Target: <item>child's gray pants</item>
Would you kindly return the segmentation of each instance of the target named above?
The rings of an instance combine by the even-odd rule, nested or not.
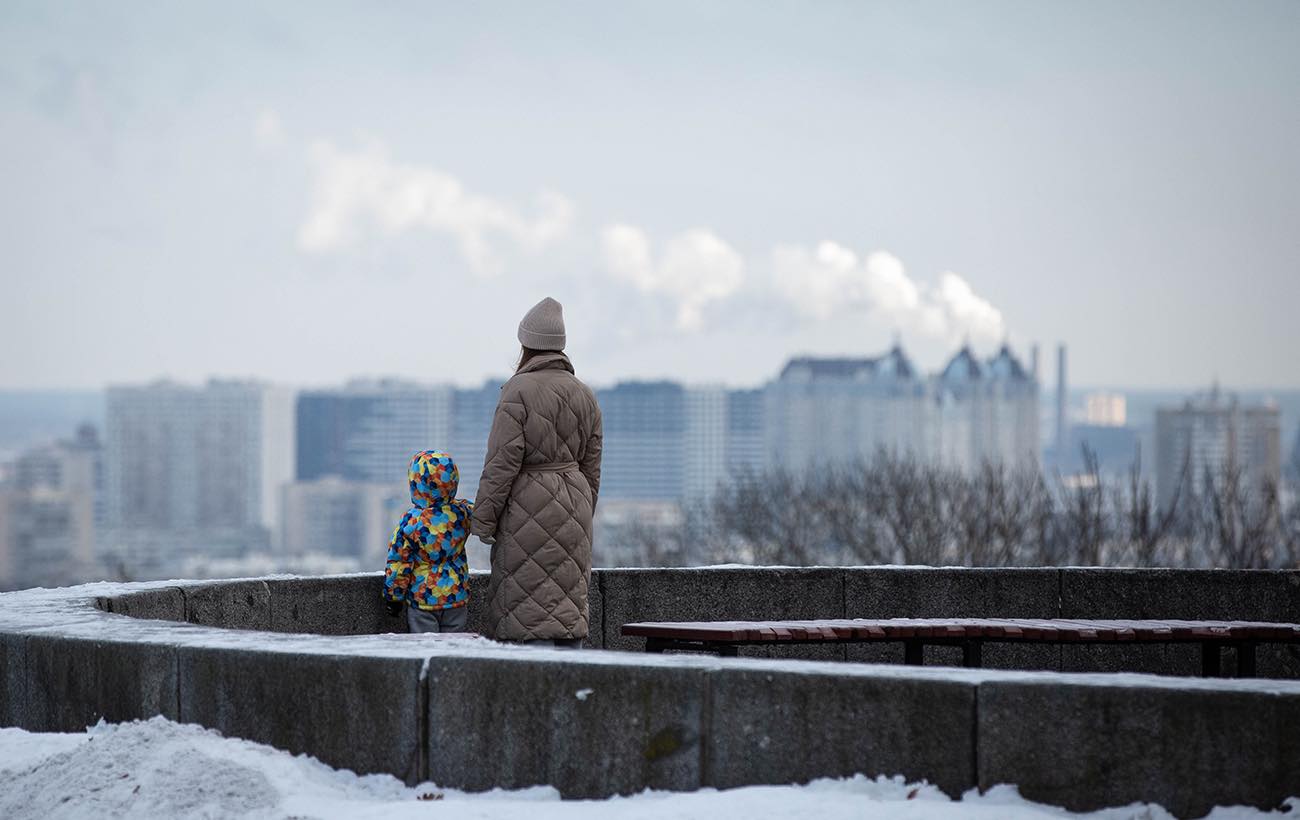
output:
[[[410,604],[406,606],[408,629],[410,633],[417,633],[464,632],[468,631],[468,606],[462,606],[448,609],[430,610],[424,610]]]

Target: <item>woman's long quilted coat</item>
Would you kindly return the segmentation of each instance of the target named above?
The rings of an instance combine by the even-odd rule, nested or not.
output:
[[[547,352],[534,357],[504,385],[489,437],[486,458],[470,529],[478,537],[493,542],[484,633],[499,640],[584,638],[588,633],[588,588],[590,580],[593,515],[599,487],[602,440],[601,413],[593,392],[576,378],[570,361],[562,352]]]

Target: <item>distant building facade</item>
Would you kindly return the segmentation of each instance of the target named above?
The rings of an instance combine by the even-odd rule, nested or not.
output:
[[[460,475],[459,493],[461,497],[475,499],[487,451],[486,446],[503,382],[499,381],[489,381],[477,388],[456,390],[454,394],[450,438],[448,448],[457,463]]]
[[[411,504],[405,483],[381,483],[349,481],[333,475],[309,481],[292,482],[283,486],[283,515],[281,549],[286,556],[327,556],[355,561],[354,569],[377,569],[383,566],[387,546],[395,526],[403,513]]]
[[[967,471],[989,461],[1011,465],[1038,464],[1038,382],[1005,346],[992,358],[983,362],[964,346],[936,376],[922,377],[898,345],[879,358],[843,359],[803,358],[790,361],[777,379],[765,388],[766,465],[798,470],[871,458],[881,452],[932,461]]]
[[[896,346],[879,358],[796,358],[787,363],[778,378],[764,388],[766,466],[799,472],[855,459],[869,459],[883,449],[923,457],[936,445],[926,424],[928,414],[926,382],[920,378],[901,348]]]
[[[973,446],[982,461],[1022,467],[1037,467],[1039,463],[1039,436],[1037,427],[1039,418],[1039,393],[1037,380],[1021,363],[1005,343],[985,365],[987,386],[985,395],[989,405],[988,427],[984,434],[984,443],[975,442]]]
[[[1126,400],[1124,395],[1110,392],[1094,392],[1086,395],[1084,399],[1084,424],[1100,427],[1124,427],[1127,421]]]
[[[295,440],[293,393],[288,389],[258,382],[214,381],[199,387],[164,382],[145,386],[115,386],[107,391],[105,450],[104,548],[125,564],[145,574],[161,571],[188,550],[235,554],[267,548],[280,524],[281,486],[293,477]]]
[[[766,466],[765,431],[764,391],[759,389],[728,390],[727,399],[725,467],[726,477],[730,479],[740,475],[761,472]]]
[[[75,438],[34,448],[20,454],[0,488],[0,585],[12,587],[64,584],[90,579],[96,574],[93,570],[96,512],[101,494],[102,474],[101,446],[96,429],[83,425]]]
[[[687,413],[687,390],[677,382],[628,382],[596,391],[603,418],[603,445],[600,495],[602,499],[656,502],[677,501],[685,497]]]
[[[1180,407],[1158,409],[1156,415],[1156,494],[1161,507],[1166,507],[1174,500],[1181,487],[1199,488],[1206,481],[1219,478],[1226,469],[1238,470],[1252,487],[1266,481],[1279,482],[1281,477],[1280,415],[1277,407],[1268,405],[1242,406],[1235,397],[1223,396],[1216,387],[1206,394],[1189,399]]]
[[[304,391],[298,395],[296,405],[296,478],[303,482],[330,476],[361,482],[403,482],[412,454],[425,449],[448,447],[452,429],[454,390],[449,386],[429,386],[397,381],[356,381],[340,389]]]
[[[728,480],[728,433],[729,393],[723,386],[692,386],[684,388],[683,474],[680,478],[680,493],[689,499],[703,499],[712,495],[720,483]]]
[[[1105,424],[1076,424],[1071,427],[1069,437],[1070,444],[1066,457],[1058,466],[1069,473],[1077,473],[1085,469],[1084,456],[1085,449],[1094,457],[1099,472],[1112,475],[1126,473],[1138,463],[1140,438],[1137,430],[1131,427]],[[1144,461],[1149,460],[1149,452],[1141,455]],[[1146,468],[1150,465],[1138,465]]]

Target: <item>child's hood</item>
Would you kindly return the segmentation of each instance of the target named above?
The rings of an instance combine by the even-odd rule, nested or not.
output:
[[[408,473],[411,498],[413,505],[421,509],[448,504],[454,501],[458,487],[459,475],[455,462],[450,455],[444,452],[431,450],[418,453],[413,457]]]

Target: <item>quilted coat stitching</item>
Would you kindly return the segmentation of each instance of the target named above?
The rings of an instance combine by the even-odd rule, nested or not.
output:
[[[499,639],[576,638],[587,635],[592,522],[598,492],[601,439],[600,411],[593,394],[572,373],[567,357],[558,353],[539,356],[504,386],[491,433],[471,531],[483,538],[495,539],[484,632]],[[527,465],[550,465],[575,461],[579,468],[556,472],[525,472]]]

